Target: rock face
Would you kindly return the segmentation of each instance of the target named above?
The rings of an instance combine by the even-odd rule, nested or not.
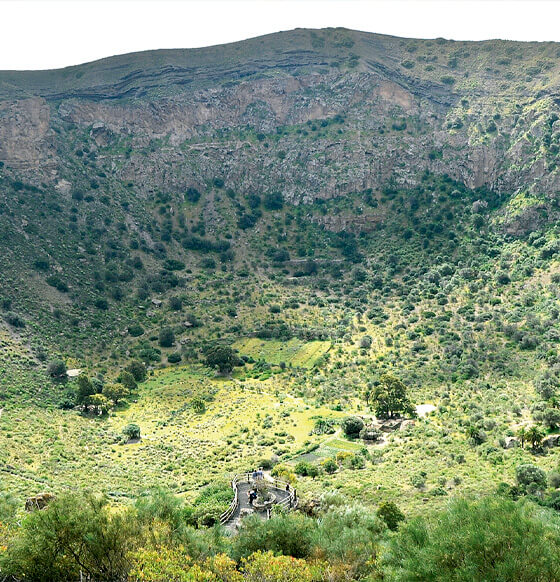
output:
[[[504,217],[504,230],[514,235],[529,231],[546,219],[551,195],[560,189],[560,175],[554,170],[560,139],[558,98],[559,72],[556,44],[502,42],[463,43],[401,39],[339,29],[297,30],[224,46],[193,50],[161,51],[125,55],[59,71],[0,73],[0,161],[32,183],[73,182],[78,171],[76,156],[87,142],[87,155],[96,165],[110,158],[112,179],[137,185],[144,197],[162,189],[180,191],[220,176],[242,193],[280,189],[285,200],[298,205],[384,187],[389,181],[413,186],[421,172],[447,173],[471,187],[485,186],[505,195],[527,190],[542,199]],[[326,216],[324,226],[331,230],[373,230],[383,215],[371,218]],[[537,61],[541,64],[527,76],[524,64]]]
[[[43,98],[37,97],[15,101],[0,101],[0,159],[8,166],[16,169],[23,168],[32,168],[37,169],[41,166],[46,167],[50,166],[52,159],[52,146],[49,138],[53,136],[50,124],[50,112],[49,107]]]

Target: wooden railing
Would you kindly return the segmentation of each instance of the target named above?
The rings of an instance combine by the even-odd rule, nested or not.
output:
[[[249,481],[250,474],[243,474],[239,475],[235,475],[231,483],[234,494],[234,498],[231,503],[229,507],[225,512],[221,514],[219,520],[221,525],[224,525],[231,517],[235,512],[239,504],[237,484],[240,480],[245,480]]]

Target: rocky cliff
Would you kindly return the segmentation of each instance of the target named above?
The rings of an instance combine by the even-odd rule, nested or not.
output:
[[[135,182],[145,197],[158,188],[173,190],[207,182],[218,176],[243,193],[280,190],[287,201],[298,204],[379,187],[392,178],[401,184],[414,184],[422,170],[448,174],[471,187],[485,185],[507,196],[522,191],[540,196],[552,194],[559,188],[556,164],[560,139],[560,123],[557,119],[560,63],[558,46],[552,43],[521,43],[498,41],[476,43],[402,39],[339,29],[290,31],[221,47],[131,54],[57,71],[0,73],[0,157],[7,169],[20,172],[30,183],[76,181],[76,150],[85,145],[96,158],[94,165],[114,181]]]

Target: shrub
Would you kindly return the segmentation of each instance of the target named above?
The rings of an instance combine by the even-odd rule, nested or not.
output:
[[[375,427],[370,426],[368,427],[364,427],[359,433],[359,438],[366,440],[376,441],[380,439],[382,435],[382,431]]]
[[[194,204],[195,203],[200,199],[200,193],[197,189],[193,187],[189,187],[186,192],[185,195],[186,200]]]
[[[135,440],[140,439],[141,435],[141,431],[140,427],[136,424],[130,423],[123,428],[122,433],[130,440]]]
[[[56,378],[66,377],[66,365],[62,360],[58,359],[50,362],[47,367],[47,372],[51,377]]]
[[[179,296],[174,296],[169,299],[169,306],[171,310],[176,311],[181,311],[182,307],[182,300]]]
[[[168,348],[173,346],[175,341],[175,336],[173,330],[169,327],[165,327],[161,329],[159,336],[159,346]]]
[[[137,382],[134,376],[131,372],[127,370],[123,370],[119,376],[119,382],[126,388],[130,391],[133,391],[137,389]]]
[[[134,547],[139,538],[136,523],[129,510],[114,511],[108,506],[107,499],[77,494],[66,494],[50,503],[48,509],[31,513],[24,519],[6,553],[2,555],[2,576],[8,578],[32,580],[39,582],[78,580],[81,573],[90,579],[103,582],[126,579],[129,568],[129,553]]]
[[[200,414],[202,414],[206,412],[206,405],[204,401],[199,397],[196,397],[191,400],[191,406],[195,412],[195,413]]]
[[[281,192],[274,192],[266,194],[263,201],[263,205],[265,209],[270,210],[279,210],[283,208],[283,198]]]
[[[142,382],[146,379],[147,373],[146,367],[144,363],[136,360],[130,362],[126,368],[126,370],[132,374],[136,382]]]
[[[467,580],[481,580],[529,582],[560,579],[560,565],[556,557],[560,548],[560,535],[555,528],[546,524],[531,506],[522,506],[501,498],[488,497],[474,502],[459,500],[452,502],[446,510],[430,518],[420,517],[400,527],[399,532],[392,542],[390,552],[386,554],[385,565],[392,574],[390,580],[414,580],[418,582],[461,582]]]
[[[315,524],[313,520],[298,513],[288,513],[273,516],[270,520],[264,522],[257,516],[250,516],[242,521],[238,534],[233,540],[233,557],[238,559],[249,556],[255,552],[262,551],[271,551],[275,554],[280,554],[300,558],[306,557],[311,553],[312,535]]]
[[[364,349],[368,349],[370,348],[372,344],[372,340],[371,336],[367,335],[364,335],[360,340],[360,348]]]
[[[404,521],[405,516],[402,512],[394,502],[382,502],[379,506],[377,511],[377,515],[384,521],[389,529],[395,531],[398,529],[400,522]]]
[[[172,364],[181,362],[182,358],[182,357],[181,353],[177,352],[174,352],[168,356],[168,362]]]
[[[364,423],[362,419],[356,416],[352,416],[344,419],[342,423],[342,428],[346,436],[350,438],[354,438],[358,436],[360,432],[364,427]]]
[[[524,488],[536,488],[543,491],[547,485],[547,478],[545,472],[533,464],[523,464],[516,467],[516,479],[519,485]]]
[[[121,383],[112,383],[104,386],[103,391],[103,395],[110,401],[116,404],[121,400],[125,398],[129,395],[130,391],[128,388]]]
[[[4,315],[4,319],[7,323],[13,327],[18,328],[25,328],[26,323],[24,319],[19,315],[13,312],[9,312]]]
[[[132,325],[128,327],[128,333],[133,337],[138,337],[144,334],[144,328],[139,324],[132,324]]]

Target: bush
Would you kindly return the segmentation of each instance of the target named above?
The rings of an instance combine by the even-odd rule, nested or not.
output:
[[[13,327],[18,328],[25,328],[26,322],[21,316],[13,312],[9,312],[4,315],[4,319],[7,323]]]
[[[58,359],[50,362],[47,367],[47,372],[50,376],[54,378],[58,378],[65,377],[67,369],[65,364],[62,360]]]
[[[126,367],[126,371],[130,372],[133,376],[136,382],[142,382],[146,379],[147,373],[146,367],[144,363],[136,360],[134,360]]]
[[[59,291],[65,293],[69,291],[69,288],[66,282],[61,279],[58,275],[52,275],[46,278],[47,284],[55,288]]]
[[[271,551],[275,554],[279,554],[299,558],[305,558],[311,553],[312,535],[315,524],[313,520],[298,513],[288,513],[274,516],[269,520],[264,522],[257,516],[250,516],[242,521],[238,534],[233,538],[233,557],[238,560],[259,551]]]
[[[346,436],[350,438],[355,438],[359,436],[360,432],[364,427],[364,423],[362,419],[355,416],[345,418],[342,422],[342,428]]]
[[[167,348],[173,346],[175,341],[175,336],[173,331],[170,327],[166,327],[161,329],[159,336],[159,346]]]
[[[509,500],[489,497],[475,502],[460,500],[452,502],[446,510],[428,518],[419,517],[399,528],[399,532],[391,544],[391,550],[386,556],[385,565],[391,573],[389,580],[414,580],[418,582],[462,582],[468,580],[506,582],[514,580],[520,582],[551,581],[560,579],[560,564],[556,558],[560,547],[560,534],[557,529],[546,524],[531,505],[519,505]]]
[[[283,198],[281,192],[274,192],[266,194],[263,201],[263,205],[265,209],[270,210],[279,210],[283,208]]]
[[[531,464],[523,464],[516,467],[516,479],[519,485],[524,488],[536,488],[540,490],[546,489],[547,481],[546,473],[535,465]]]
[[[197,189],[193,187],[189,187],[186,192],[185,195],[186,200],[194,204],[195,203],[200,199],[200,193]]]
[[[130,336],[134,337],[138,337],[144,334],[144,328],[139,324],[132,324],[132,325],[128,327],[128,332]]]
[[[130,423],[123,428],[122,433],[130,440],[136,440],[141,438],[141,431],[140,427],[136,424]]]
[[[0,555],[2,577],[30,580],[37,582],[80,580],[80,573],[89,579],[104,582],[126,579],[130,565],[129,554],[139,539],[139,533],[130,510],[115,511],[110,508],[106,499],[78,494],[69,494],[60,497],[49,504],[48,509],[31,513],[25,518],[6,552]]]
[[[364,349],[368,349],[370,348],[372,344],[372,340],[371,336],[367,335],[366,335],[361,338],[360,343],[360,348]]]
[[[364,427],[359,433],[359,438],[365,440],[376,441],[380,439],[382,435],[382,431],[375,427]]]
[[[389,529],[395,531],[398,529],[400,522],[405,521],[405,516],[402,512],[394,502],[382,502],[379,507],[376,513],[386,524]]]
[[[174,352],[168,356],[168,362],[173,364],[181,362],[182,358],[181,353],[177,352]]]
[[[137,382],[133,374],[129,370],[125,370],[120,373],[119,378],[119,382],[126,388],[130,391],[133,391],[137,389]]]
[[[182,307],[182,300],[179,296],[174,296],[169,299],[169,306],[171,310],[176,311],[181,311]]]

